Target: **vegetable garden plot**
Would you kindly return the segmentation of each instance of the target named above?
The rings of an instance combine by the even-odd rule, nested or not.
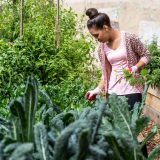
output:
[[[37,160],[40,159],[44,160],[53,159],[59,160],[86,159],[100,160],[107,159],[128,159],[132,160],[139,159],[137,160],[145,159],[142,153],[141,148],[157,133],[157,127],[155,126],[141,143],[141,144],[137,141],[137,137],[142,130],[148,124],[149,120],[147,117],[140,115],[144,104],[137,103],[134,108],[133,112],[128,111],[128,105],[125,98],[119,98],[115,95],[111,95],[108,102],[98,98],[94,108],[87,107],[82,110],[82,112],[77,112],[73,110],[60,112],[53,104],[47,94],[38,94],[42,92],[38,88],[37,80],[33,77],[28,77],[28,78],[24,95],[13,101],[9,104],[11,115],[11,120],[1,120],[0,128],[1,138],[0,143],[1,159],[26,159],[28,158]],[[37,104],[42,104],[41,111],[40,122],[36,123],[35,120],[35,115],[37,111]],[[156,157],[160,150],[160,146],[156,146],[158,147],[150,152],[148,160]],[[42,101],[38,101],[40,97],[44,100]]]
[[[156,134],[151,140],[147,142],[147,147],[148,155],[159,143],[160,145],[160,130],[159,128]],[[154,125],[156,125],[155,122],[151,121],[150,121],[147,126],[147,127],[143,129],[143,130],[140,134],[142,139],[144,139]],[[159,160],[160,158],[160,157],[159,155],[156,159],[155,157],[155,160]]]

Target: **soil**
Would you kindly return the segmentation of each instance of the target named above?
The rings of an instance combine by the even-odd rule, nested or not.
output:
[[[148,154],[158,145],[160,144],[160,128],[159,128],[157,133],[147,144],[147,150]],[[145,138],[150,131],[154,125],[157,125],[152,121],[151,120],[146,128],[143,128],[145,129],[141,132],[140,136],[142,137],[143,140]],[[156,160],[160,160],[160,156],[155,159]]]

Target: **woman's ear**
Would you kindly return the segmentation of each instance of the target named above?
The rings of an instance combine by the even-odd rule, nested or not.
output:
[[[106,25],[103,25],[103,29],[106,29],[104,30],[109,31],[110,28]]]

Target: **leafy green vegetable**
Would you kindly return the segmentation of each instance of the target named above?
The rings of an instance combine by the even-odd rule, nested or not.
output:
[[[49,154],[48,149],[49,145],[48,147],[47,133],[46,129],[44,125],[39,123],[40,124],[36,124],[35,129],[35,138],[36,148],[38,152],[39,156],[41,160],[48,160],[49,158]]]
[[[3,135],[3,137],[0,141],[0,159],[34,159],[36,160],[41,159],[45,160],[49,159],[62,160],[66,159],[75,160],[89,159],[98,160],[102,160],[109,159],[107,160],[120,159],[141,160],[146,159],[142,153],[141,149],[155,134],[158,127],[154,127],[144,141],[140,144],[137,139],[137,137],[144,127],[148,124],[149,120],[147,117],[140,117],[145,99],[147,87],[145,87],[145,93],[143,93],[142,103],[136,103],[134,107],[133,111],[129,111],[129,107],[125,97],[119,97],[113,94],[109,96],[109,100],[107,101],[98,97],[94,108],[89,107],[84,109],[80,113],[72,110],[64,111],[49,119],[48,123],[43,124],[45,121],[36,124],[32,123],[30,129],[26,124],[26,128],[21,126],[26,122],[25,116],[29,113],[33,113],[25,110],[36,110],[38,102],[38,95],[39,91],[37,82],[34,77],[30,76],[27,81],[25,94],[20,98],[12,102],[11,108],[12,120],[13,123],[9,123],[12,127],[8,127],[11,131],[7,132],[9,135]],[[157,156],[159,151],[159,145],[149,156],[150,159]],[[47,101],[51,98],[45,98],[46,94],[43,100],[44,105],[46,99],[46,106],[53,103]],[[35,138],[28,139],[27,135],[31,135]],[[17,137],[20,136],[27,138],[25,140],[21,139]],[[17,138],[11,134],[9,133],[16,133]],[[5,120],[2,120],[4,126],[6,125]],[[25,107],[25,103],[29,103],[28,107]],[[33,120],[30,122],[34,122],[34,118]],[[24,132],[26,130],[26,135]],[[51,104],[50,108],[52,108]]]

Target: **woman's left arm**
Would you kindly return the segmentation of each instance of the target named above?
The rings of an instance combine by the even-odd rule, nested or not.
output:
[[[146,47],[136,35],[132,34],[132,39],[131,37],[132,43],[132,48],[136,54],[137,53],[140,57],[140,60],[138,62],[135,66],[136,66],[138,70],[140,69],[147,64],[148,64],[148,63],[150,60],[150,54],[147,48]]]
[[[146,64],[143,60],[140,59],[138,63],[135,65],[137,68],[137,70],[139,70],[148,63],[148,60]]]

